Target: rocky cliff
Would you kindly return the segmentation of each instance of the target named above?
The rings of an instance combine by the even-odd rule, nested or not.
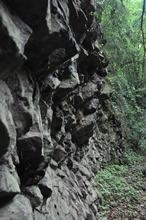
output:
[[[112,109],[108,102],[111,92],[111,88],[106,78],[106,72],[107,60],[100,51],[97,38],[100,33],[99,24],[91,14],[97,8],[94,0],[24,0],[0,0],[0,220],[95,220],[101,198],[94,179],[96,172],[107,163],[120,154],[123,150],[123,135],[120,128],[120,124],[116,119]]]

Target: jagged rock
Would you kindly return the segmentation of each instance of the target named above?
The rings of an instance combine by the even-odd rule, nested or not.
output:
[[[43,156],[43,142],[42,135],[40,133],[36,132],[28,132],[23,136],[18,139],[18,149],[19,155],[23,164],[24,162],[29,161],[36,159],[35,160],[40,160]]]
[[[85,39],[83,43],[86,49],[90,50],[91,51],[95,49],[97,49],[97,51],[100,51],[98,45],[97,47],[95,42],[97,39],[97,31],[94,31],[90,30],[88,31],[87,32],[87,37]],[[97,57],[96,58],[97,60]]]
[[[67,79],[63,79],[60,84],[56,93],[54,96],[54,99],[62,99],[78,85],[80,84],[80,82],[78,74],[74,66],[75,65],[71,65],[68,67],[69,68],[65,70],[65,74],[67,74]]]
[[[42,122],[42,128],[40,132],[41,133],[43,134],[43,151],[44,157],[42,163],[40,165],[40,169],[43,169],[47,167],[49,162],[51,159],[54,149],[54,147],[51,138],[50,132],[53,115],[53,112],[51,108],[49,106],[45,101],[41,99],[39,103],[40,103],[40,111],[41,115],[40,116]]]
[[[91,178],[91,171],[90,171],[84,166],[80,164],[79,163],[78,168],[81,173],[81,174],[85,176],[89,179]]]
[[[0,207],[0,219],[3,220],[9,220],[11,218],[13,220],[21,220],[19,219],[26,220],[33,220],[33,214],[31,204],[29,200],[29,199],[22,195],[16,195],[12,200],[7,203],[3,202],[5,203]]]
[[[33,207],[38,207],[43,201],[43,197],[40,190],[38,186],[29,186],[31,187],[27,187],[23,189],[23,193],[28,197],[31,202],[32,207],[35,208]]]
[[[11,106],[11,111],[13,115],[18,136],[20,136],[27,132],[30,128],[31,125],[32,127],[33,119],[33,100],[32,102],[33,89],[32,85],[29,80],[27,76],[26,72],[20,72],[20,70],[17,74],[13,74],[13,76],[10,76],[7,80],[8,87],[10,88],[14,101]],[[17,106],[16,104],[17,102]]]
[[[4,81],[0,80],[0,177],[0,195],[1,199],[0,206],[0,219],[5,220],[33,220],[96,220],[99,207],[101,203],[101,196],[98,191],[94,176],[100,168],[105,166],[110,160],[118,156],[124,150],[123,139],[124,135],[121,129],[121,124],[117,121],[113,110],[107,102],[112,92],[106,76],[107,72],[105,68],[109,61],[100,50],[99,42],[103,40],[101,36],[98,42],[96,37],[102,34],[99,25],[92,14],[96,9],[96,4],[94,0],[51,0],[36,1],[32,0],[5,0],[5,5],[0,1],[0,28],[1,32],[0,41],[0,79],[4,76]],[[101,8],[98,11],[101,16]],[[100,22],[100,17],[97,21]]]
[[[71,128],[73,128],[74,125],[76,125],[76,118],[74,114],[70,115],[69,114],[66,118],[66,130],[67,130]]]
[[[69,25],[69,14],[64,15],[64,8],[62,8],[57,0],[53,0],[51,4],[50,1],[36,3],[27,1],[25,3],[21,2],[21,3],[16,0],[13,3],[8,0],[7,1],[18,13],[21,18],[32,27],[33,31],[31,38],[28,43],[26,48],[25,53],[28,58],[28,64],[33,71],[33,74],[38,77],[41,78],[48,75],[48,70],[54,70],[60,64],[64,62],[73,56],[79,51],[79,47],[76,42],[75,38],[74,38]],[[34,19],[34,14],[37,14],[37,19]],[[67,10],[68,8],[68,4],[66,4]],[[39,53],[34,52],[39,50]],[[40,23],[42,24],[40,27]],[[35,8],[34,6],[35,3]]]
[[[56,89],[61,83],[60,79],[59,81],[58,78],[54,77],[53,75],[49,75],[45,81],[45,84],[48,84],[51,88],[52,89]]]
[[[1,200],[6,198],[10,198],[14,196],[19,193],[20,193],[20,188],[18,183],[16,179],[11,173],[11,171],[6,167],[8,166],[2,165],[0,167],[0,196]]]
[[[77,42],[81,42],[79,41],[83,39],[81,38],[85,35],[86,29],[86,24],[88,20],[85,14],[79,6],[76,5],[74,1],[69,1],[69,8],[71,12],[70,15],[71,24],[74,32],[75,33]],[[79,22],[80,25],[75,25]]]
[[[44,197],[50,197],[52,193],[53,189],[53,181],[52,177],[53,179],[53,174],[51,173],[53,173],[51,169],[52,168],[48,168],[46,171],[45,176],[43,178],[38,184],[41,192]]]
[[[71,74],[69,78],[69,79],[62,81],[59,87],[61,89],[73,89],[76,85],[80,84],[80,79],[79,81],[78,73],[71,69],[71,68],[70,66]]]
[[[45,212],[47,211],[44,212],[36,210],[34,210],[34,216],[35,220],[46,220],[46,218],[50,220],[53,220],[51,216],[49,215],[50,214]]]
[[[55,136],[56,134],[56,132],[61,131],[62,126],[63,128],[64,120],[64,116],[62,111],[57,107],[54,112],[54,113],[52,121],[52,125],[51,123],[52,127],[51,128],[52,132],[52,136]]]
[[[81,92],[78,93],[74,95],[73,94],[72,102],[75,107],[78,107],[83,104],[84,100]]]
[[[5,154],[8,150],[9,147],[9,151],[15,150],[14,149],[16,142],[16,132],[14,123],[11,112],[9,111],[9,107],[13,102],[13,98],[9,89],[5,82],[1,81],[0,82],[0,107],[1,111],[0,116],[0,153],[0,157]]]
[[[60,162],[60,161],[65,159],[66,154],[67,154],[64,148],[60,145],[58,145],[55,149],[54,151],[53,158],[56,162]]]
[[[97,99],[93,99],[91,100],[85,104],[84,108],[83,109],[85,115],[91,114],[98,110],[100,106],[99,100]]]
[[[93,134],[93,130],[95,121],[94,119],[94,115],[88,115],[87,117],[83,117],[80,121],[80,124],[75,127],[72,132],[72,137],[73,141],[79,145],[81,145],[87,142],[92,135]]]
[[[96,84],[89,81],[89,82],[85,84],[82,88],[82,94],[84,101],[86,101],[92,98],[93,96],[94,98],[94,94],[95,94],[95,96],[98,91],[97,85]]]
[[[18,154],[20,159],[20,163],[18,166],[18,172],[21,179],[22,186],[23,185],[32,185],[37,184],[44,175],[44,170],[43,172],[44,167],[46,167],[48,163],[48,158],[47,156],[44,160],[44,145],[43,141],[42,134],[38,132],[32,132],[30,131],[20,138],[18,138],[17,142],[18,150]]]
[[[1,144],[2,142],[0,149],[0,156],[1,156],[8,151],[7,150],[7,149],[9,145],[10,139],[9,134],[7,128],[3,122],[4,121],[0,121],[0,128],[1,132],[0,137]]]
[[[1,0],[0,3],[0,33],[1,31],[0,40],[1,43],[0,48],[0,79],[6,78],[6,77],[17,69],[26,61],[26,57],[24,54],[24,49],[32,32],[28,25],[26,24],[17,16],[10,10],[8,8]]]
[[[46,12],[46,4],[45,6],[46,1],[38,2],[37,3],[33,0],[32,1],[26,0],[24,3],[23,0],[14,0],[13,2],[9,0],[5,0],[5,1],[9,6],[15,10],[18,15],[22,20],[33,28],[39,26],[40,23],[42,18],[45,16]],[[33,16],[36,15],[38,16]]]
[[[58,167],[58,165],[56,161],[52,159],[51,159],[50,163],[50,167],[54,170],[56,170]]]

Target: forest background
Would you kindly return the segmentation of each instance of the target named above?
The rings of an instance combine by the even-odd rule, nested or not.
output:
[[[112,86],[112,97],[111,101],[117,116],[117,119],[121,122],[126,134],[126,145],[133,148],[146,149],[146,79],[146,23],[145,0],[105,0],[101,1],[97,0],[98,9],[95,13],[97,21],[101,26],[102,31],[104,34],[104,38],[99,32],[99,39],[101,47],[103,51],[107,56],[109,60],[109,64],[107,68],[108,72],[108,78]]]

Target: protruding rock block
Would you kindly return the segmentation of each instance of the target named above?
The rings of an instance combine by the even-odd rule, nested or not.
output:
[[[59,162],[64,160],[66,155],[66,152],[64,148],[60,145],[58,145],[55,149],[54,151],[53,158],[56,162]]]
[[[77,87],[80,83],[80,81],[78,73],[76,67],[74,63],[71,64],[66,68],[62,71],[63,70],[59,71],[62,73],[62,77],[60,76],[58,77],[62,78],[59,80],[61,81],[59,86],[58,87],[54,96],[54,99],[64,99],[65,96]],[[76,62],[76,61],[77,60],[73,61]],[[59,73],[58,74],[59,76]]]
[[[40,191],[39,187],[37,185],[33,185],[33,186],[26,187],[23,189],[23,193],[28,197],[31,202],[32,207],[34,208],[39,206],[43,201],[43,196]]]
[[[0,208],[0,219],[3,220],[11,220],[9,219],[16,220],[32,220],[34,219],[33,216],[31,204],[29,200],[29,199],[22,195],[17,195],[12,199],[14,200],[8,201],[10,202],[6,204],[1,201],[1,202],[3,206],[1,207]]]
[[[33,33],[25,49],[25,53],[28,58],[28,65],[33,71],[33,75],[39,78],[43,78],[43,77],[47,76],[50,71],[54,71],[54,69],[62,63],[66,61],[73,56],[79,51],[79,47],[73,35],[69,25],[69,13],[66,18],[64,15],[64,10],[61,5],[57,0],[53,0],[51,3],[49,0],[39,1],[37,3],[33,1],[28,1],[22,2],[15,0],[14,2],[7,0],[9,4],[16,10],[21,18],[33,29]],[[68,4],[66,4],[66,8],[68,11]]]
[[[7,151],[13,151],[14,148],[16,143],[16,132],[15,127],[12,116],[11,112],[9,111],[9,107],[12,103],[13,102],[13,98],[8,87],[5,82],[1,81],[0,82],[0,157],[4,155]]]
[[[0,120],[0,156],[2,156],[5,152],[6,154],[10,141],[10,139],[8,130],[6,126],[3,122],[3,121]]]
[[[86,105],[83,106],[83,111],[85,115],[92,114],[97,111],[100,106],[99,100],[97,99],[92,99],[88,102],[84,104]]]
[[[75,4],[75,2],[73,1],[69,1],[70,17],[70,23],[72,27],[75,34],[75,35],[77,42],[78,42],[82,41],[82,37],[84,40],[84,36],[86,32],[86,27],[87,29],[86,25],[88,20],[85,14],[81,8],[80,5]],[[77,25],[78,24],[80,25]]]
[[[7,83],[10,89],[13,96],[14,101],[12,105],[11,106],[11,112],[12,112],[15,123],[17,133],[18,137],[22,136],[23,135],[29,131],[31,126],[31,130],[40,131],[42,127],[42,125],[40,113],[40,109],[39,104],[38,106],[40,96],[38,88],[36,84],[35,92],[33,92],[34,86],[35,86],[32,79],[28,77],[28,75],[25,70],[20,70],[15,74],[14,74],[7,79]],[[36,127],[33,130],[32,127]]]
[[[89,138],[92,136],[94,127],[95,120],[94,119],[94,115],[88,115],[87,117],[83,117],[80,121],[78,125],[73,129],[72,134],[72,140],[78,145],[82,145],[88,142]]]
[[[52,169],[48,167],[46,171],[46,173],[42,180],[38,183],[40,189],[43,196],[46,197],[50,197],[52,193],[53,189],[53,174],[52,176],[53,172]]]
[[[82,87],[82,94],[84,101],[89,101],[87,100],[92,99],[92,96],[93,98],[95,94],[96,95],[98,91],[97,84],[94,83],[90,81],[88,83],[84,83],[86,84]]]
[[[26,161],[38,160],[38,161],[42,158],[43,154],[43,142],[42,135],[40,133],[36,132],[28,132],[23,136],[18,139],[18,150],[20,158],[23,163]]]
[[[8,168],[7,166],[3,165],[1,165],[0,168],[0,200],[1,202],[3,198],[10,198],[19,193],[20,193],[20,189],[19,185],[17,181],[11,172]]]
[[[27,42],[32,32],[28,25],[23,22],[20,18],[10,11],[6,5],[1,1],[0,2],[0,79],[6,78],[6,77],[21,66],[24,61],[26,61],[26,57],[24,54],[24,49]]]

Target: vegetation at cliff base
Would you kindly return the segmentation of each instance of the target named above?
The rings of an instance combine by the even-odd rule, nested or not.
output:
[[[102,194],[102,204],[99,211],[98,216],[101,220],[105,219],[110,220],[115,219],[141,219],[139,220],[145,219],[146,211],[145,213],[146,199],[146,192],[145,194],[146,186],[146,167],[145,165],[146,161],[146,157],[131,150],[128,150],[123,156],[119,163],[110,165],[105,169],[98,172],[96,176],[96,180],[99,188]]]

